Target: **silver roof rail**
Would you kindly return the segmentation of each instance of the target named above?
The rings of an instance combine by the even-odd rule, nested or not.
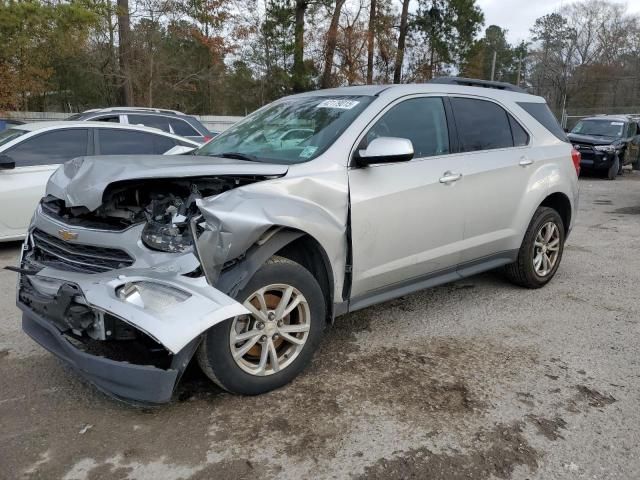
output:
[[[515,85],[509,83],[503,82],[474,79],[462,77],[438,77],[428,81],[427,83],[443,84],[489,88],[520,93],[528,93],[527,91]]]
[[[150,107],[105,107],[107,108],[93,109],[84,111],[83,113],[107,112],[120,111],[144,112],[155,113],[163,113],[179,115],[185,115],[184,113],[179,111],[167,109],[154,108]]]

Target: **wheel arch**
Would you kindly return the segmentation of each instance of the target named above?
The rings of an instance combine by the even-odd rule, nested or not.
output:
[[[328,322],[334,319],[334,303],[333,299],[334,285],[334,279],[333,270],[328,255],[319,242],[309,234],[302,233],[302,235],[294,239],[279,250],[276,254],[300,264],[312,274],[318,282],[322,290],[325,301]]]
[[[565,237],[568,236],[572,219],[572,205],[567,195],[561,192],[555,192],[550,194],[540,203],[539,207],[547,207],[552,208],[558,212],[563,221],[565,232]]]
[[[266,261],[275,255],[281,256],[300,264],[310,272],[319,283],[325,299],[328,320],[332,320],[334,316],[334,273],[327,253],[320,243],[311,235],[301,230],[284,227],[273,227],[248,249],[242,258],[237,261],[234,265],[222,271],[215,287],[233,298],[248,282],[251,278]]]

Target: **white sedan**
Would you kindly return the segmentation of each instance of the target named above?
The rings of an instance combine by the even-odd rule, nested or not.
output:
[[[60,121],[56,122],[41,122],[14,126],[0,133],[0,203],[3,207],[0,211],[0,241],[17,240],[23,238],[36,205],[43,195],[47,181],[59,164],[76,157],[98,155],[120,155],[180,153],[199,146],[197,142],[153,128],[139,126],[101,122],[87,122]]]

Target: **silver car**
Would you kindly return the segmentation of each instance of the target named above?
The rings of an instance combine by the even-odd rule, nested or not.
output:
[[[68,161],[54,173],[33,218],[19,268],[18,306],[23,310],[23,329],[35,340],[67,362],[99,388],[121,399],[142,403],[167,403],[188,363],[195,358],[207,376],[225,390],[240,394],[259,394],[287,384],[308,364],[327,326],[339,316],[428,287],[502,267],[508,279],[527,288],[543,287],[556,274],[577,211],[579,158],[542,99],[506,85],[456,79],[421,85],[367,86],[326,90],[287,97],[262,108],[188,156],[88,157]],[[314,134],[295,145],[267,141],[273,132],[310,128]]]

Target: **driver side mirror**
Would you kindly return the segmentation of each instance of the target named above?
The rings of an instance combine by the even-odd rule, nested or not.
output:
[[[4,169],[6,170],[15,168],[15,161],[9,156],[5,154],[0,154],[0,169]]]
[[[368,145],[366,149],[357,151],[355,158],[356,166],[367,166],[373,164],[399,162],[411,160],[414,155],[414,151],[412,143],[409,139],[394,137],[378,137],[371,141]]]

